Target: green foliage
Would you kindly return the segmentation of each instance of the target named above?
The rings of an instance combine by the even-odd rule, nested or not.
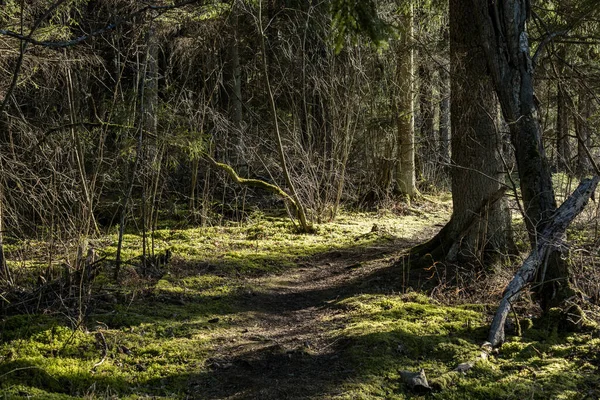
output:
[[[224,2],[213,2],[199,7],[195,7],[190,9],[186,8],[176,8],[160,16],[157,20],[164,24],[168,25],[171,29],[175,27],[181,28],[190,23],[197,23],[205,21],[214,20],[224,16],[231,11],[231,4]]]
[[[371,0],[364,1],[358,0],[334,0],[331,5],[332,19],[332,33],[335,50],[338,54],[344,46],[348,36],[352,41],[356,42],[359,36],[365,36],[377,47],[383,47],[387,40],[392,34],[391,27],[379,17],[375,1]]]
[[[579,399],[582,393],[597,393],[596,387],[600,382],[593,366],[581,354],[596,354],[600,340],[584,333],[561,336],[541,328],[527,330],[524,337],[511,338],[500,350],[499,355],[475,363],[474,367],[465,374],[452,371],[458,364],[474,360],[480,352],[479,346],[485,339],[488,325],[485,313],[476,310],[481,306],[448,307],[433,303],[424,296],[411,294],[394,296],[370,295],[353,296],[336,304],[350,316],[350,323],[334,334],[352,339],[345,356],[347,364],[360,369],[360,378],[347,383],[338,399],[395,399],[418,398],[455,399],[520,399],[524,398],[543,399]],[[418,371],[422,367],[425,371],[430,382],[437,389],[429,396],[411,395],[401,382],[398,370]]]

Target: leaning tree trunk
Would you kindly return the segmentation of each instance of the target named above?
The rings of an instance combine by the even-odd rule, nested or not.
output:
[[[560,207],[539,238],[537,245],[523,263],[515,276],[504,291],[503,298],[492,322],[488,341],[495,347],[503,343],[505,338],[504,327],[512,302],[516,301],[526,284],[534,280],[539,271],[544,271],[547,266],[545,262],[555,249],[562,247],[564,234],[568,226],[583,209],[594,192],[600,180],[599,176],[583,181],[576,190]]]
[[[495,125],[497,102],[491,81],[488,76],[484,54],[478,45],[476,28],[471,10],[465,2],[460,0],[450,0],[451,103],[452,148],[451,163],[453,213],[451,219],[435,238],[426,244],[413,249],[416,256],[431,255],[435,260],[458,261],[479,264],[489,255],[505,254],[513,248],[510,224],[510,215],[503,198],[503,169],[499,133]]]
[[[538,54],[531,57],[526,24],[530,11],[530,2],[526,0],[501,0],[494,2],[483,2],[476,0],[456,0],[471,7],[479,28],[479,38],[485,51],[489,71],[492,77],[505,119],[510,127],[511,140],[514,146],[525,213],[525,220],[533,250],[537,247],[556,210],[556,203],[551,178],[551,173],[542,143],[542,132],[536,103],[534,99],[534,64]],[[535,289],[545,310],[560,303],[574,292],[569,282],[569,272],[566,261],[562,259],[558,248],[551,248],[548,252],[548,261],[543,272],[538,270],[535,277]]]

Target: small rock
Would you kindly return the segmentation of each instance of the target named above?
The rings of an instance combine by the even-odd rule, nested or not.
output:
[[[486,341],[482,344],[481,349],[489,354],[490,353],[493,351],[493,347],[491,343]]]
[[[464,374],[473,367],[474,364],[470,362],[466,362],[458,365],[454,370],[458,372]]]
[[[400,371],[400,373],[403,383],[407,385],[409,389],[415,392],[419,393],[423,393],[428,392],[432,390],[428,382],[423,368],[418,372]]]

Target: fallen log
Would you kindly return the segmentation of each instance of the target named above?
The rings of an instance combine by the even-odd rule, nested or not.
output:
[[[583,210],[589,199],[593,194],[600,180],[600,177],[596,176],[590,179],[584,179],[573,193],[556,211],[546,227],[538,238],[537,245],[526,259],[504,291],[503,297],[492,322],[488,338],[493,347],[497,347],[505,341],[505,334],[504,330],[507,317],[511,306],[511,302],[517,299],[525,286],[535,278],[539,268],[552,252],[563,244],[563,238],[567,228],[577,215]]]

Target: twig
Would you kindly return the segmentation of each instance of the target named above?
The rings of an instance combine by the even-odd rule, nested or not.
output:
[[[102,345],[102,358],[99,362],[95,363],[92,369],[96,368],[104,363],[107,357],[108,351],[108,346],[106,342],[105,338],[102,332],[98,331],[100,332],[96,332],[95,337],[98,342]]]
[[[12,373],[17,372],[23,370],[37,369],[41,369],[40,367],[36,366],[31,366],[27,367],[22,367],[16,368],[2,375],[0,375],[0,379],[1,379]]]

